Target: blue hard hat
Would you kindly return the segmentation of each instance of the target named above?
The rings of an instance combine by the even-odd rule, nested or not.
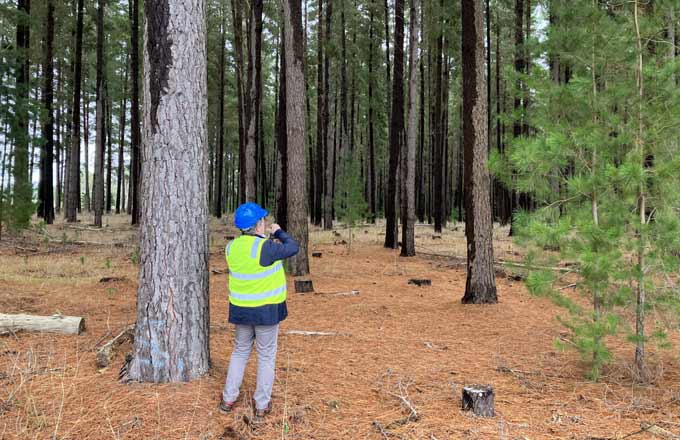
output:
[[[257,204],[253,202],[248,202],[241,205],[235,210],[234,223],[236,227],[242,230],[247,229],[257,224],[257,222],[268,214],[268,211]]]

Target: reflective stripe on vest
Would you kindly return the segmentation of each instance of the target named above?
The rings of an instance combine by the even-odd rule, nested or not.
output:
[[[280,261],[265,267],[260,265],[260,259],[262,248],[266,240],[260,237],[244,235],[232,241],[225,248],[226,259],[229,267],[229,299],[232,304],[243,307],[256,307],[269,304],[276,304],[284,302],[286,298],[286,281],[284,268]]]

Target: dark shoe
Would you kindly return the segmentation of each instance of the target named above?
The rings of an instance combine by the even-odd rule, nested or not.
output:
[[[231,412],[236,402],[226,402],[222,400],[219,406],[219,410],[223,413],[225,414]]]
[[[270,401],[264,409],[256,409],[255,412],[254,423],[256,424],[260,424],[264,423],[265,416],[270,413],[272,412],[272,402]]]

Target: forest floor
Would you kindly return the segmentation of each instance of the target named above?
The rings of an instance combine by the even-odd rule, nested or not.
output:
[[[123,344],[110,367],[99,371],[95,364],[96,348],[135,320],[137,269],[136,235],[124,216],[107,216],[104,231],[93,230],[84,221],[74,226],[60,224],[0,242],[0,312],[84,316],[87,330],[79,336],[25,333],[0,337],[0,439],[24,438],[47,439],[438,439],[620,439],[639,430],[643,421],[680,434],[680,367],[676,350],[656,354],[658,380],[652,385],[636,385],[630,378],[633,347],[622,340],[610,341],[616,356],[598,384],[583,379],[587,369],[574,351],[558,352],[553,343],[565,331],[555,319],[561,311],[547,300],[530,297],[522,283],[509,276],[498,276],[499,304],[482,306],[460,304],[465,284],[465,242],[461,225],[452,225],[437,239],[429,226],[416,226],[419,256],[405,259],[382,247],[383,227],[358,226],[351,251],[341,242],[348,239],[348,229],[326,232],[311,228],[310,249],[324,254],[310,261],[315,291],[329,293],[359,290],[358,296],[298,295],[289,289],[289,318],[282,323],[273,396],[274,410],[264,425],[254,430],[243,420],[253,413],[249,403],[255,384],[256,363],[252,357],[235,411],[223,416],[217,409],[232,347],[233,329],[227,322],[227,278],[223,251],[229,229],[226,220],[213,220],[211,228],[210,284],[212,368],[208,376],[187,384],[119,384],[118,372],[131,345]],[[492,384],[496,392],[496,417],[480,419],[460,410],[462,386],[475,383]],[[496,229],[496,258],[520,259],[521,251],[507,237],[507,229]],[[337,336],[286,335],[289,330],[332,332]],[[408,278],[431,278],[432,287],[408,286]],[[418,420],[410,420],[403,398],[417,410]],[[633,439],[658,438],[647,432],[627,437]],[[100,277],[125,277],[113,283],[100,283]],[[677,347],[678,334],[670,336]]]

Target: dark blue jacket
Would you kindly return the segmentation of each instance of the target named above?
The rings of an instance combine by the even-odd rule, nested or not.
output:
[[[253,307],[242,307],[234,305],[230,303],[229,310],[229,322],[233,324],[248,325],[274,325],[284,320],[287,316],[287,308],[285,300],[283,303]],[[275,261],[283,260],[297,254],[299,250],[299,244],[292,237],[282,230],[278,230],[273,236],[282,243],[278,243],[272,240],[266,240],[262,247],[260,261],[260,266],[271,266]]]

